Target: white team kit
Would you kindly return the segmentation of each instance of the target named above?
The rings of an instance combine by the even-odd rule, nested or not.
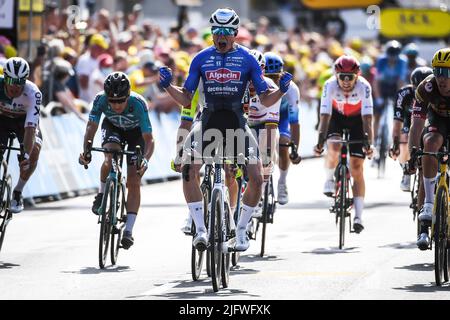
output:
[[[253,97],[250,97],[249,106],[249,111],[248,120],[250,127],[254,127],[262,124],[269,123],[274,123],[278,124],[280,115],[280,111],[281,99],[280,99],[274,104],[268,107],[262,105],[257,94]],[[265,77],[264,78],[268,85],[272,89],[278,89],[278,87],[272,79]]]
[[[360,115],[373,115],[373,103],[371,91],[372,91],[370,84],[363,77],[358,77],[353,90],[349,93],[345,93],[340,89],[336,77],[332,77],[325,83],[322,95],[320,111],[321,114],[330,114],[331,116],[333,110],[344,116],[349,117]]]
[[[39,123],[39,117],[40,109],[42,102],[42,94],[38,87],[34,83],[27,81],[24,87],[22,95],[17,98],[10,99],[4,94],[3,89],[0,98],[0,114],[6,117],[11,118],[19,118],[26,117],[25,122],[25,127],[37,127]]]

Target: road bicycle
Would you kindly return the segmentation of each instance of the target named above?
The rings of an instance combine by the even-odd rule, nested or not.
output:
[[[345,129],[343,131],[343,136],[341,140],[330,140],[327,142],[341,144],[341,149],[339,158],[339,162],[335,170],[334,176],[335,174],[336,187],[334,195],[334,203],[330,210],[330,212],[335,214],[336,223],[339,227],[339,249],[344,248],[345,238],[345,234],[346,218],[348,218],[350,232],[353,234],[351,218],[351,210],[353,206],[352,187],[350,172],[348,164],[348,160],[349,146],[352,144],[363,144],[367,149],[369,146],[367,134],[363,140],[349,140],[349,130]]]
[[[0,152],[3,154],[6,150],[6,160],[3,156],[1,162],[2,167],[2,171],[0,191],[0,197],[1,201],[0,206],[0,251],[3,244],[7,226],[13,217],[13,215],[10,209],[11,204],[12,190],[12,179],[10,174],[8,170],[10,155],[11,151],[19,151],[18,158],[20,162],[24,160],[24,148],[22,142],[19,148],[13,147],[13,143],[15,138],[16,138],[16,134],[11,131],[8,135],[8,145],[6,146],[0,145]]]
[[[434,203],[432,221],[431,226],[421,222],[422,227],[427,229],[430,228],[431,239],[429,249],[432,251],[433,241],[435,246],[434,253],[434,265],[436,286],[441,286],[444,282],[448,282],[450,270],[449,269],[449,253],[450,247],[449,242],[450,236],[449,232],[450,218],[448,205],[449,199],[449,176],[447,171],[448,169],[450,152],[448,152],[450,145],[450,139],[447,137],[446,147],[441,152],[427,152],[413,148],[411,155],[414,163],[416,159],[425,156],[431,156],[437,158],[439,165],[438,183],[437,183],[435,191],[435,199]]]
[[[135,151],[126,151],[124,142],[121,145],[121,150],[117,150],[104,148],[98,148],[92,147],[92,141],[88,141],[87,147],[84,153],[86,159],[90,159],[92,151],[109,154],[112,154],[112,164],[110,172],[106,181],[106,186],[101,205],[98,212],[98,224],[100,224],[99,249],[99,265],[101,269],[105,269],[108,251],[110,248],[110,256],[112,265],[115,265],[117,261],[122,237],[126,222],[126,177],[122,174],[123,157],[124,155],[136,157],[136,164],[137,170],[142,160],[142,155],[141,148],[138,144]],[[85,169],[89,168],[86,164]]]

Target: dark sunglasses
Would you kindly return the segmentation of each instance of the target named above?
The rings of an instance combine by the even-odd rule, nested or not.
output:
[[[9,85],[15,85],[24,86],[26,83],[26,79],[16,79],[5,76],[4,79],[6,84]]]
[[[435,67],[434,69],[433,67],[433,73],[435,76],[436,77],[441,77],[450,78],[450,68]]]
[[[236,30],[232,28],[222,27],[213,27],[211,31],[213,35],[222,35],[226,36],[235,35]]]
[[[338,76],[339,80],[344,81],[352,81],[356,78],[356,74],[350,73],[339,73]]]
[[[127,99],[127,97],[123,97],[125,98],[115,99],[108,99],[108,102],[111,104],[120,104],[124,103]]]

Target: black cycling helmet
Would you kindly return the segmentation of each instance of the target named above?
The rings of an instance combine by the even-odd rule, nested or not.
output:
[[[122,98],[129,97],[131,88],[130,81],[126,74],[122,72],[114,72],[109,74],[106,79],[104,83],[104,91],[108,98]]]
[[[393,40],[386,43],[385,50],[386,54],[390,56],[397,56],[401,53],[402,47],[402,46],[398,41],[394,40]]]
[[[410,79],[411,84],[415,87],[416,87],[426,78],[430,75],[433,74],[433,70],[431,68],[427,67],[419,67],[415,69],[414,69],[411,74]]]

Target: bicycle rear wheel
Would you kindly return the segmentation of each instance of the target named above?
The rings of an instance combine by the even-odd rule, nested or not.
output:
[[[12,183],[12,179],[9,174],[4,181],[4,185],[1,186],[2,194],[1,199],[0,224],[0,250],[1,250],[6,232],[6,228],[8,224],[12,217],[12,214],[10,210],[11,197]]]
[[[114,202],[116,203],[116,209],[114,213],[115,219],[115,223],[112,228],[111,239],[111,262],[114,266],[117,262],[123,231],[125,227],[126,219],[126,188],[124,183],[121,183],[118,187],[118,189],[116,201],[111,201],[111,207]]]
[[[436,200],[437,198],[437,202],[435,205],[435,217],[434,232],[433,236],[435,244],[435,257],[434,261],[435,277],[436,285],[441,286],[444,281],[448,281],[447,261],[447,231],[448,195],[446,189],[442,187],[438,189]]]
[[[339,249],[342,249],[344,247],[345,237],[345,225],[346,207],[347,199],[346,201],[347,187],[347,167],[343,164],[340,169],[340,186],[339,193],[337,194],[339,206],[338,208],[339,230]]]
[[[100,210],[101,218],[101,222],[99,242],[99,265],[101,269],[105,268],[110,239],[111,231],[110,215],[111,207],[109,200],[114,191],[113,188],[113,183],[108,178],[106,185],[105,192],[103,197],[102,204]]]

